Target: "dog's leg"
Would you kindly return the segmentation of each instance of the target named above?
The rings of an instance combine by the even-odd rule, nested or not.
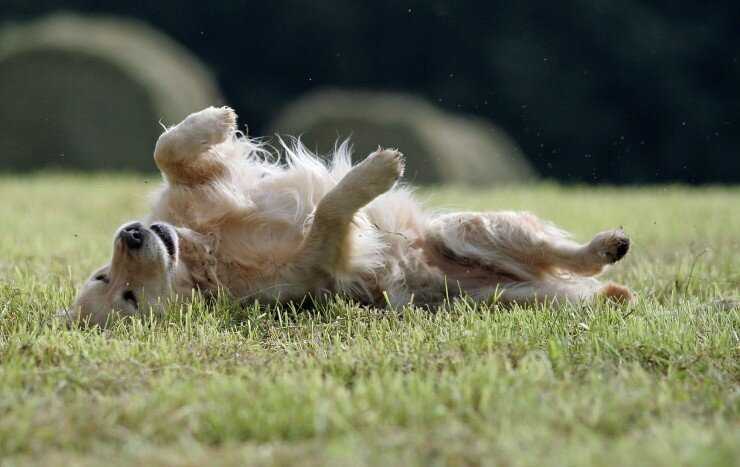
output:
[[[159,138],[156,144],[154,155],[155,162],[160,170],[167,178],[170,183],[190,185],[198,185],[220,177],[224,174],[226,167],[222,158],[212,147],[223,142],[234,133],[236,126],[236,115],[233,110],[227,107],[216,108],[210,107],[190,115],[177,125],[166,130]]]
[[[548,300],[582,301],[601,296],[621,302],[632,301],[632,294],[626,287],[616,284],[603,284],[591,278],[565,277],[560,271],[566,271],[581,275],[594,275],[602,271],[605,265],[621,259],[628,250],[629,241],[621,230],[600,233],[588,244],[582,245],[572,241],[567,233],[527,213],[502,212],[486,214],[465,213],[440,216],[431,222],[427,230],[427,242],[443,251],[450,261],[485,266],[490,272],[493,287],[498,283],[503,287],[502,300],[525,302]],[[494,292],[483,288],[476,297],[482,298]],[[496,276],[508,277],[508,284],[500,279]],[[455,268],[451,268],[453,280]]]
[[[402,175],[404,166],[402,153],[391,149],[378,149],[359,164],[352,168],[338,184],[321,199],[315,211],[312,225],[297,256],[296,266],[302,274],[319,274],[325,276],[330,276],[344,268],[348,259],[350,250],[350,231],[353,218],[356,212],[381,194],[389,190]]]
[[[583,276],[594,276],[602,272],[605,267],[618,261],[626,255],[630,246],[630,240],[621,228],[598,233],[588,244],[579,244],[567,238],[557,237],[548,238],[543,249],[545,254],[549,256],[549,259],[555,266]]]
[[[492,265],[525,280],[534,280],[556,268],[581,275],[590,276],[600,273],[605,266],[621,259],[628,252],[630,241],[621,229],[599,233],[589,244],[582,245],[570,239],[568,234],[528,213],[501,212],[484,214],[470,213],[454,214],[437,217],[430,223],[427,233],[430,240],[441,245],[455,256],[470,259],[486,265]]]
[[[601,300],[605,300],[622,304],[633,302],[635,298],[631,291],[626,287],[612,283],[602,283],[593,278],[575,277],[569,279],[555,280],[556,279],[506,284],[496,288],[490,287],[471,291],[470,295],[474,298],[485,301],[495,299],[505,303],[532,304],[541,303],[586,303]]]

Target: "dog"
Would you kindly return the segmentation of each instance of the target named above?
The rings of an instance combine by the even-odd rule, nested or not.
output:
[[[235,111],[227,107],[211,107],[192,114],[160,135],[154,150],[154,160],[164,179],[154,198],[148,218],[123,225],[114,236],[112,261],[98,270],[81,286],[69,313],[70,318],[104,326],[112,317],[133,315],[146,311],[161,312],[171,296],[190,297],[194,291],[210,295],[222,290],[238,300],[271,303],[302,302],[306,297],[345,296],[359,303],[376,307],[412,305],[434,307],[463,295],[479,301],[526,304],[550,302],[590,302],[603,298],[625,303],[633,301],[633,293],[622,285],[600,282],[594,277],[626,255],[631,243],[621,228],[602,232],[585,244],[576,243],[565,231],[527,212],[435,213],[423,209],[410,188],[398,183],[404,171],[404,156],[397,150],[380,148],[353,166],[348,142],[338,145],[327,163],[306,149],[298,139],[281,140],[283,161],[268,146],[237,131]]]

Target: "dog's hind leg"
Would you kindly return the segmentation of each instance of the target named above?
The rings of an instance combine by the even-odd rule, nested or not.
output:
[[[579,277],[574,277],[567,279],[553,279],[527,282],[503,284],[496,288],[490,287],[469,291],[470,295],[477,300],[488,301],[494,299],[504,303],[530,304],[545,303],[586,303],[603,300],[624,304],[632,302],[635,298],[628,288],[614,283],[602,283],[593,278]]]
[[[154,150],[154,159],[159,169],[166,177],[170,183],[189,185],[193,186],[208,182],[223,175],[227,168],[223,160],[217,152],[212,150],[213,146],[223,142],[236,132],[236,115],[233,110],[227,107],[216,108],[210,107],[190,115],[177,125],[168,129],[159,137]]]
[[[629,252],[630,240],[621,228],[598,233],[588,244],[579,244],[567,238],[553,238],[548,245],[547,250],[551,257],[555,266],[583,276],[593,276],[602,272],[607,265],[612,264],[622,259]]]
[[[570,239],[567,233],[529,213],[499,212],[482,214],[476,213],[450,214],[437,217],[430,222],[427,231],[428,239],[456,257],[472,260],[485,265],[491,265],[524,280],[534,280],[557,270],[567,271],[578,275],[591,276],[600,273],[606,265],[618,261],[628,252],[630,241],[621,229],[603,232],[597,235],[588,244],[580,244]]]

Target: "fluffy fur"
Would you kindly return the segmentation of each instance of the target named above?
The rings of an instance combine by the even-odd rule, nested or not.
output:
[[[349,144],[338,145],[327,164],[306,149],[298,140],[281,141],[283,160],[261,143],[236,131],[236,114],[227,107],[201,110],[161,134],[153,155],[165,181],[154,195],[152,211],[146,220],[122,226],[115,236],[112,262],[96,271],[80,290],[72,308],[72,317],[104,325],[112,315],[131,315],[143,309],[156,309],[171,295],[189,297],[194,289],[206,294],[222,290],[239,299],[266,302],[303,301],[307,295],[343,294],[370,306],[414,304],[432,306],[463,293],[476,299],[524,303],[543,301],[589,301],[601,296],[624,302],[633,300],[629,289],[615,284],[602,284],[593,277],[628,253],[629,241],[621,229],[599,233],[587,244],[574,243],[567,233],[529,213],[510,212],[435,214],[421,208],[409,188],[397,185],[403,171],[403,154],[393,149],[378,149],[357,165],[351,164]]]

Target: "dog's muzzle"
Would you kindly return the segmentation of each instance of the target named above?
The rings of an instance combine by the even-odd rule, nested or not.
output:
[[[123,241],[127,248],[134,250],[141,248],[144,240],[144,233],[142,229],[144,227],[138,222],[129,225],[123,228],[119,233],[119,238]]]

